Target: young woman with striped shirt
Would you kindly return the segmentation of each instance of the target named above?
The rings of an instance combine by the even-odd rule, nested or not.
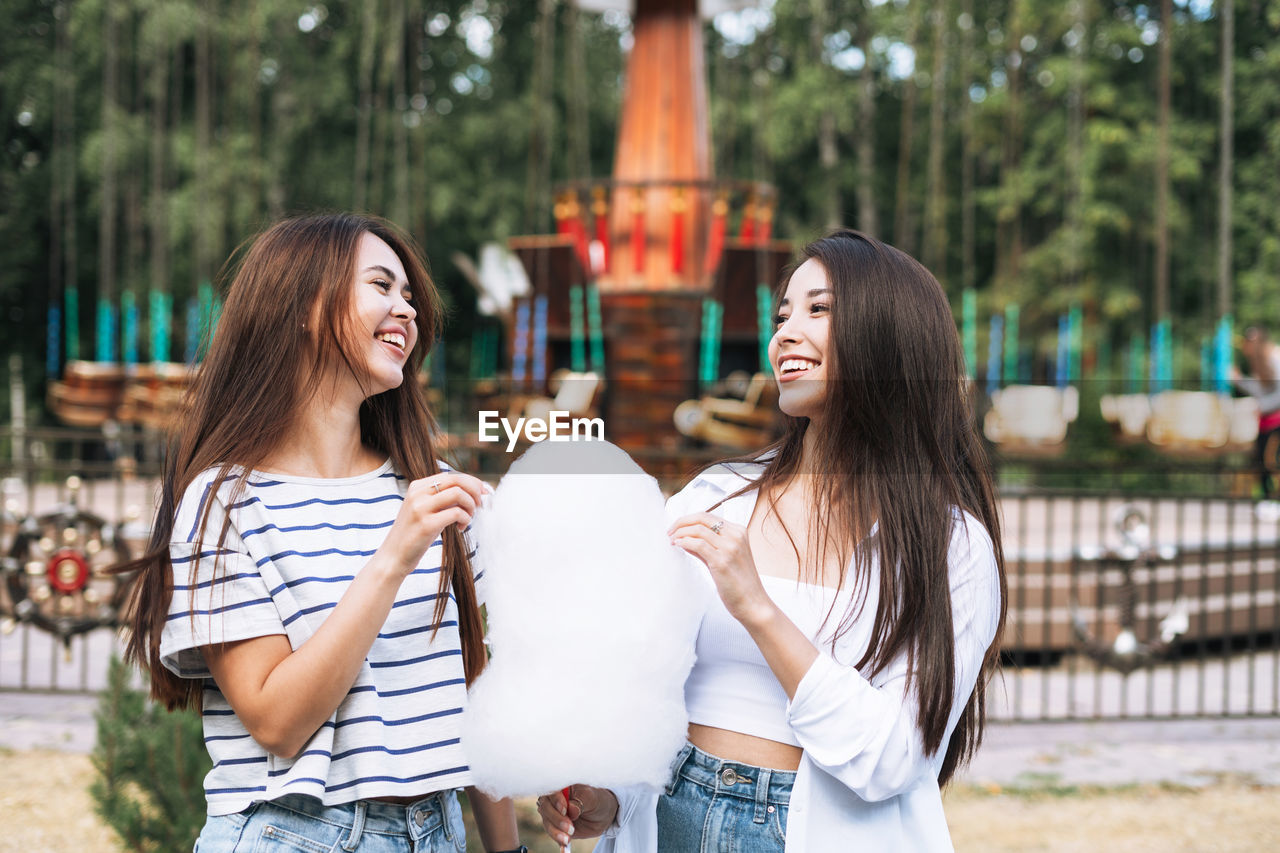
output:
[[[213,769],[204,780],[209,816],[195,848],[202,853],[310,849],[400,853],[466,849],[456,790],[471,783],[457,733],[469,683],[485,665],[481,620],[482,578],[473,578],[465,533],[486,486],[440,463],[432,451],[435,428],[417,378],[418,367],[438,332],[441,306],[424,264],[411,241],[382,220],[339,213],[286,220],[257,237],[238,263],[219,323],[169,452],[150,549],[137,563],[128,656],[149,671],[153,698],[171,708],[200,708]],[[519,847],[512,805],[468,792],[487,851]]]

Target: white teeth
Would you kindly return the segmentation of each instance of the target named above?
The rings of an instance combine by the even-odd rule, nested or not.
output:
[[[780,362],[780,369],[783,372],[798,371],[807,371],[816,366],[813,362],[801,359],[788,359]]]
[[[376,339],[390,343],[404,350],[406,343],[406,339],[404,335],[396,333],[380,333],[375,335]]]

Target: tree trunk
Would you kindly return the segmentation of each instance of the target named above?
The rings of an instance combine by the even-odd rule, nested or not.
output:
[[[829,16],[826,0],[810,0],[811,7],[810,22],[810,36],[811,48],[822,83],[821,97],[823,102],[819,110],[818,145],[821,180],[821,207],[827,231],[842,225],[842,207],[838,174],[837,130],[834,110],[829,98],[835,87],[825,53],[824,39],[829,27]]]
[[[1169,140],[1171,104],[1172,7],[1171,0],[1161,0],[1160,46],[1158,88],[1159,109],[1158,116],[1157,149],[1155,167],[1155,255],[1154,282],[1155,322],[1160,322],[1168,318],[1170,303],[1168,232],[1169,176]]]
[[[867,234],[879,236],[880,229],[875,201],[875,127],[876,121],[875,82],[872,64],[871,37],[871,9],[868,0],[863,1],[857,26],[859,47],[865,58],[859,81],[858,124],[856,131],[856,143],[858,170],[858,227]]]
[[[944,125],[948,48],[947,29],[950,16],[950,2],[939,0],[940,5],[932,9],[933,41],[933,58],[931,84],[930,129],[927,177],[928,183],[926,219],[922,248],[922,262],[946,288],[946,256],[947,244],[946,221],[946,193],[943,162],[946,129]]]
[[[914,228],[910,208],[910,180],[917,88],[914,68],[912,73],[903,83],[903,94],[899,141],[899,156],[897,170],[894,239],[898,248],[909,254],[915,254]],[[906,42],[913,56],[918,56],[918,34],[921,3],[909,5],[907,12],[909,19]]]
[[[391,205],[391,218],[402,228],[409,228],[409,172],[408,129],[403,118],[409,108],[405,64],[406,17],[405,0],[394,0],[393,4],[390,58],[392,63],[392,85],[394,94],[391,114],[393,139],[393,181]]]
[[[1222,98],[1220,117],[1220,148],[1218,234],[1218,282],[1217,305],[1219,319],[1232,314],[1232,262],[1233,146],[1234,124],[1233,120],[1234,102],[1234,17],[1233,0],[1219,0],[1222,30],[1221,45]]]
[[[169,136],[169,117],[168,112],[170,93],[169,75],[172,49],[164,38],[151,58],[151,117],[149,211],[150,235],[149,268],[150,288],[163,294],[169,290],[169,254],[167,178],[167,152]],[[153,360],[167,360],[168,353],[152,353]]]
[[[529,150],[526,170],[525,217],[525,229],[530,232],[540,230],[546,221],[546,212],[550,207],[550,165],[553,99],[551,94],[553,86],[555,0],[540,0],[536,28],[534,65],[530,98],[532,112],[530,126]]]
[[[195,284],[200,284],[211,279],[214,262],[214,255],[212,235],[219,226],[213,213],[213,202],[211,188],[211,165],[210,146],[213,120],[211,11],[206,1],[198,8],[195,50],[196,75],[195,110],[196,142],[195,147],[196,218],[194,226],[195,244]]]
[[[589,179],[592,173],[590,157],[590,117],[588,105],[588,89],[585,79],[586,66],[583,45],[583,38],[578,7],[575,3],[567,3],[565,25],[568,56],[565,69],[567,90],[568,131],[566,140],[569,174],[572,179],[581,180]]]
[[[105,4],[103,8],[103,88],[101,112],[102,158],[102,173],[99,208],[98,295],[99,306],[113,306],[116,298],[117,259],[116,255],[117,193],[116,136],[119,61],[118,56],[118,23],[114,4]],[[96,355],[98,361],[114,361],[116,357],[112,330],[95,324]]]
[[[376,68],[379,9],[380,3],[376,0],[367,0],[363,5],[364,12],[359,57],[359,94],[353,187],[353,208],[358,211],[366,210],[369,203],[369,173],[371,126],[373,119],[373,98]]]
[[[143,186],[144,172],[140,150],[138,156],[132,157],[123,175],[123,197],[126,238],[122,291],[128,291],[135,300],[144,278],[142,270],[145,240],[144,233]],[[149,70],[147,59],[142,48],[141,24],[131,12],[129,16],[134,77],[130,87],[130,113],[140,120],[146,115],[146,75]],[[138,340],[128,341],[122,333],[122,359],[130,343],[136,344]],[[122,330],[126,321],[122,302]]]
[[[963,290],[972,290],[976,284],[976,244],[975,171],[973,143],[974,126],[972,101],[969,92],[972,81],[970,66],[975,50],[974,37],[977,27],[973,14],[973,0],[962,0],[962,11],[968,26],[962,31],[960,45],[960,80],[962,85],[961,110],[962,141],[961,162],[961,276]]]
[[[247,171],[248,184],[247,191],[251,197],[250,221],[237,224],[237,230],[242,232],[250,228],[259,220],[263,209],[264,185],[262,143],[261,88],[261,44],[266,22],[260,0],[247,0],[248,7],[244,15],[248,21],[247,36],[247,66],[243,84],[245,100],[245,109],[251,161]]]
[[[1084,237],[1084,185],[1083,162],[1084,80],[1084,55],[1088,37],[1083,3],[1076,3],[1073,18],[1073,30],[1079,38],[1072,49],[1072,75],[1068,99],[1068,150],[1067,213],[1068,243],[1066,266],[1068,283],[1077,291],[1081,283],[1083,269]]]
[[[1021,100],[1022,64],[1021,47],[1022,29],[1020,0],[1013,0],[1009,24],[1009,61],[1007,67],[1008,105],[1002,142],[1002,204],[998,215],[997,246],[999,265],[997,276],[1001,287],[1006,289],[1017,282],[1020,273],[1022,242],[1020,160],[1022,151]]]
[[[266,208],[270,219],[277,220],[284,215],[286,195],[284,180],[293,118],[296,111],[296,96],[291,87],[293,72],[289,64],[282,64],[270,91],[268,118],[271,124],[267,135],[266,190]],[[291,36],[290,30],[292,22],[281,16],[276,20],[274,35],[277,40],[282,42]]]

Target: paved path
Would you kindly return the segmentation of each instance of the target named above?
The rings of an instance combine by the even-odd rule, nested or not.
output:
[[[1136,784],[1166,783],[1198,787],[1229,779],[1254,784],[1280,786],[1280,717],[1247,719],[1151,721],[1112,721],[1092,723],[1006,723],[990,725],[985,742],[971,766],[959,777],[961,782],[1019,788],[1095,785],[1109,787]]]
[[[1028,724],[997,723],[989,727],[986,741],[972,765],[958,778],[959,782],[1004,788],[1033,788],[1094,785],[1107,787],[1148,783],[1167,783],[1197,787],[1228,779],[1270,786],[1280,786],[1280,718],[1255,719]],[[92,749],[95,733],[94,713],[96,698],[83,695],[0,691],[0,749],[52,749],[86,753]]]

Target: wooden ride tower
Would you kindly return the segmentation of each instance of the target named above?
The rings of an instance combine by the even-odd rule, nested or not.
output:
[[[557,234],[513,238],[510,244],[526,268],[532,287],[526,304],[515,309],[541,321],[540,334],[515,333],[512,364],[538,364],[533,385],[564,364],[571,323],[585,311],[571,305],[571,294],[596,290],[605,354],[605,389],[601,407],[607,438],[630,450],[675,451],[682,443],[672,418],[678,404],[698,394],[700,345],[706,328],[708,302],[716,303],[718,338],[725,348],[747,353],[748,370],[758,369],[762,283],[771,291],[790,255],[790,245],[770,239],[776,195],[772,186],[761,182],[717,181],[713,175],[702,27],[698,0],[635,0],[632,15],[634,44],[629,54],[612,179],[566,185],[556,191]],[[592,10],[627,7],[625,0],[580,0],[579,5]],[[752,3],[702,1],[704,15]],[[528,373],[513,371],[517,386]]]

